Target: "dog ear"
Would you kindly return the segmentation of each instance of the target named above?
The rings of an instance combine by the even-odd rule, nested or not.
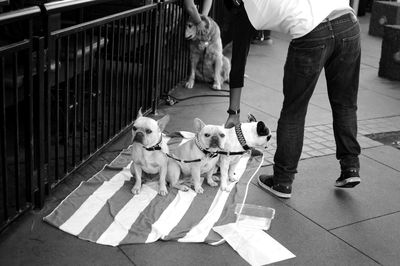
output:
[[[248,122],[257,122],[257,121],[254,115],[249,113],[247,117],[248,118]]]
[[[138,111],[137,118],[139,118],[143,116],[141,109],[143,108],[140,107]]]
[[[204,128],[205,124],[201,119],[197,118],[195,118],[194,121],[194,128],[196,133],[200,132],[203,128]]]
[[[268,128],[264,123],[265,122],[259,121],[257,124],[257,134],[260,136],[267,136],[271,133],[270,132]]]
[[[157,121],[159,127],[161,132],[163,132],[166,126],[170,119],[170,117],[168,114],[166,115]]]

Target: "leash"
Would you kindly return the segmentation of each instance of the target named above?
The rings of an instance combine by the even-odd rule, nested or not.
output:
[[[183,160],[175,157],[167,153],[166,156],[167,154],[167,158],[168,157],[175,160],[179,162],[186,163],[200,162],[201,160],[202,159],[188,160]]]
[[[249,186],[249,185],[256,174],[257,174],[261,167],[263,162],[264,162],[264,153],[261,158],[260,163],[255,171],[248,181],[246,185],[245,193],[244,196],[243,200],[241,204],[241,207],[238,213],[237,214],[236,222],[238,222],[239,218],[241,214],[247,197]]]
[[[198,139],[197,134],[195,138],[195,143],[199,150],[203,152],[206,156],[206,157],[215,158],[217,155],[218,157],[219,152],[211,152],[203,148],[200,143]],[[199,162],[203,159],[202,158],[191,160],[184,160],[174,157],[174,156],[167,153],[166,155],[170,158],[175,160],[179,162],[186,163]]]
[[[205,58],[206,54],[209,43],[209,41],[205,41],[204,44],[205,44],[202,59],[202,65],[201,69],[203,80],[204,82],[205,80],[204,70],[204,66]]]

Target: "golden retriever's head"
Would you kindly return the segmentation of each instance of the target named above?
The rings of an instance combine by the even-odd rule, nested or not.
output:
[[[203,36],[199,36],[197,33],[197,28],[193,20],[194,19],[189,18],[187,21],[185,31],[185,38],[189,40],[198,40],[202,41],[207,40],[210,24],[209,20],[205,16],[201,15],[201,20],[205,22],[205,27],[207,31],[207,33]]]

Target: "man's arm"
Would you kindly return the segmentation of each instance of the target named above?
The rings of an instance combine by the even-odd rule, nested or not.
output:
[[[200,14],[199,14],[197,9],[194,3],[194,0],[184,0],[184,4],[186,11],[196,25],[200,24],[201,22]]]
[[[213,2],[213,0],[204,0],[203,2],[203,6],[201,14],[207,16],[208,16]]]
[[[238,88],[231,88],[230,91],[229,110],[236,112],[236,114],[229,114],[228,118],[225,124],[225,127],[228,128],[234,127],[236,125],[240,123],[240,113],[239,115],[240,109],[240,104],[242,88],[240,87]]]
[[[201,19],[200,15],[194,3],[194,0],[184,0],[184,4],[186,11],[192,19],[195,25],[196,25],[197,33],[201,35],[204,35],[206,31],[205,24]],[[205,0],[208,1],[210,0]]]

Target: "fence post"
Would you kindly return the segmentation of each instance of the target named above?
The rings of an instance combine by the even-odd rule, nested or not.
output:
[[[34,117],[33,112],[33,59],[32,30],[32,20],[28,20],[28,37],[30,41],[29,49],[26,51],[27,55],[27,59],[28,63],[24,67],[24,79],[25,95],[24,95],[26,103],[25,108],[26,112],[25,121],[26,128],[25,137],[25,160],[26,164],[25,169],[25,178],[26,186],[25,190],[27,202],[32,203],[33,201],[33,187],[32,180],[33,182],[34,164],[34,142],[33,121]]]
[[[161,78],[160,74],[161,66],[160,67],[161,61],[161,56],[162,34],[162,30],[164,26],[162,22],[163,10],[162,11],[163,4],[159,2],[157,4],[156,14],[154,17],[154,37],[153,42],[154,40],[154,45],[153,49],[154,59],[153,61],[154,65],[153,72],[154,74],[152,90],[153,91],[152,96],[153,100],[152,107],[154,113],[158,112],[157,111],[158,105],[161,93],[160,92],[160,78]]]
[[[44,62],[45,58],[44,49],[44,37],[33,37],[34,44],[34,48],[37,53],[36,69],[37,71],[37,79],[36,83],[37,87],[34,92],[35,106],[36,107],[35,111],[36,117],[35,121],[36,123],[34,135],[35,135],[35,156],[37,165],[37,187],[34,193],[34,208],[42,208],[44,204],[45,190],[45,166],[44,162],[45,154],[45,143],[44,139],[45,127],[45,104],[44,81]],[[49,65],[47,71],[50,71]]]

